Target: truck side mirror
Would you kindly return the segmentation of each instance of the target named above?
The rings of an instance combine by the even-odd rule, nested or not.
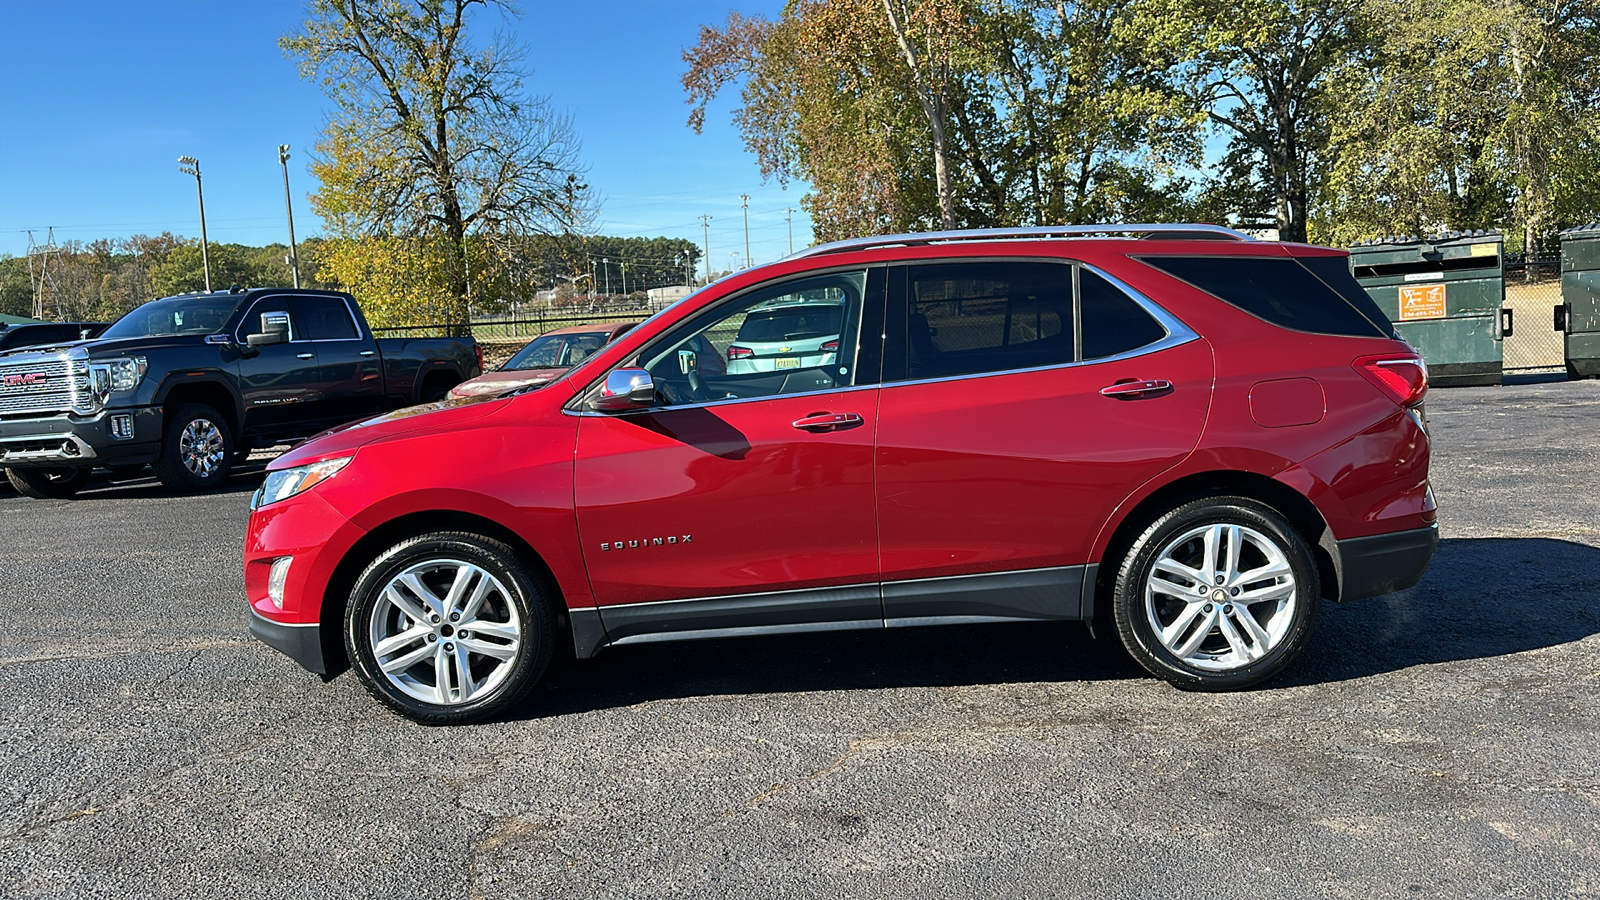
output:
[[[265,346],[286,343],[290,340],[290,322],[288,314],[284,312],[265,312],[260,315],[261,331],[247,336],[246,341],[249,346],[256,349]]]

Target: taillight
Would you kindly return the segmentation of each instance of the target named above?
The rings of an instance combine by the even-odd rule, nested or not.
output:
[[[1418,356],[1369,356],[1356,359],[1352,364],[1353,368],[1369,381],[1402,406],[1410,407],[1421,403],[1427,389],[1427,372],[1424,361]]]
[[[819,352],[837,352],[839,348],[839,339],[833,339],[822,344],[819,349]]]
[[[727,350],[727,358],[731,360],[751,358],[755,355],[753,349],[736,345],[730,345]]]
[[[482,372],[484,367],[484,361],[483,348],[481,344],[475,344],[476,359],[480,372]]]

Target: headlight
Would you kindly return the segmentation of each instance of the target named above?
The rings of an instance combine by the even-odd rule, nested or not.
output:
[[[343,457],[308,465],[281,470],[269,473],[263,485],[253,496],[251,502],[251,510],[295,496],[332,477],[349,463],[353,457]]]
[[[90,380],[95,392],[103,398],[107,393],[128,391],[136,388],[148,369],[147,359],[141,356],[117,358],[95,362],[90,365]]]

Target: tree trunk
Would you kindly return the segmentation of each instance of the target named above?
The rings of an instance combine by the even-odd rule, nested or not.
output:
[[[947,144],[945,98],[924,74],[911,41],[894,8],[894,0],[884,0],[884,7],[893,33],[910,69],[914,89],[928,121],[933,142],[936,188],[942,226],[947,230],[956,228],[956,223]]]

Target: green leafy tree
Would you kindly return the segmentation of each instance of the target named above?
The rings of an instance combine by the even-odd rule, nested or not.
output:
[[[1135,0],[922,0],[795,0],[775,23],[732,13],[723,27],[702,27],[698,43],[684,53],[691,128],[701,128],[709,101],[736,84],[742,101],[733,118],[767,177],[807,180],[812,189],[804,200],[820,239],[933,227],[1055,223],[1134,215],[1181,205],[1188,183],[1170,176],[1178,165],[1198,162],[1198,116],[1168,76],[1174,54],[1145,35],[1131,13]]]
[[[529,234],[580,229],[592,212],[592,197],[578,178],[578,140],[567,117],[554,111],[546,99],[524,94],[519,49],[502,38],[480,47],[473,39],[479,15],[490,8],[512,13],[512,4],[498,0],[311,0],[301,32],[281,38],[280,46],[300,63],[303,74],[318,78],[336,107],[316,147],[312,168],[322,185],[311,201],[338,236],[350,238],[394,236],[416,238],[443,256],[444,271],[435,274],[429,259],[428,283],[441,276],[456,320],[465,319],[475,280],[469,234],[492,243],[510,242]],[[478,262],[486,265],[500,256],[487,253]],[[371,261],[394,258],[379,252]]]
[[[1138,5],[1138,27],[1183,62],[1170,72],[1228,140],[1228,147],[1214,173],[1215,184],[1208,200],[1236,205],[1231,213],[1250,220],[1266,215],[1275,220],[1281,240],[1307,241],[1310,205],[1317,194],[1328,159],[1330,120],[1329,82],[1340,64],[1371,42],[1356,0],[1148,0]]]
[[[1425,233],[1442,229],[1509,227],[1514,243],[1535,248],[1561,226],[1586,221],[1600,211],[1600,85],[1600,3],[1590,0],[1367,0],[1368,16],[1387,25],[1371,59],[1350,61],[1337,83],[1340,112],[1332,138],[1342,149],[1328,181],[1323,232],[1337,242],[1390,233]]]

